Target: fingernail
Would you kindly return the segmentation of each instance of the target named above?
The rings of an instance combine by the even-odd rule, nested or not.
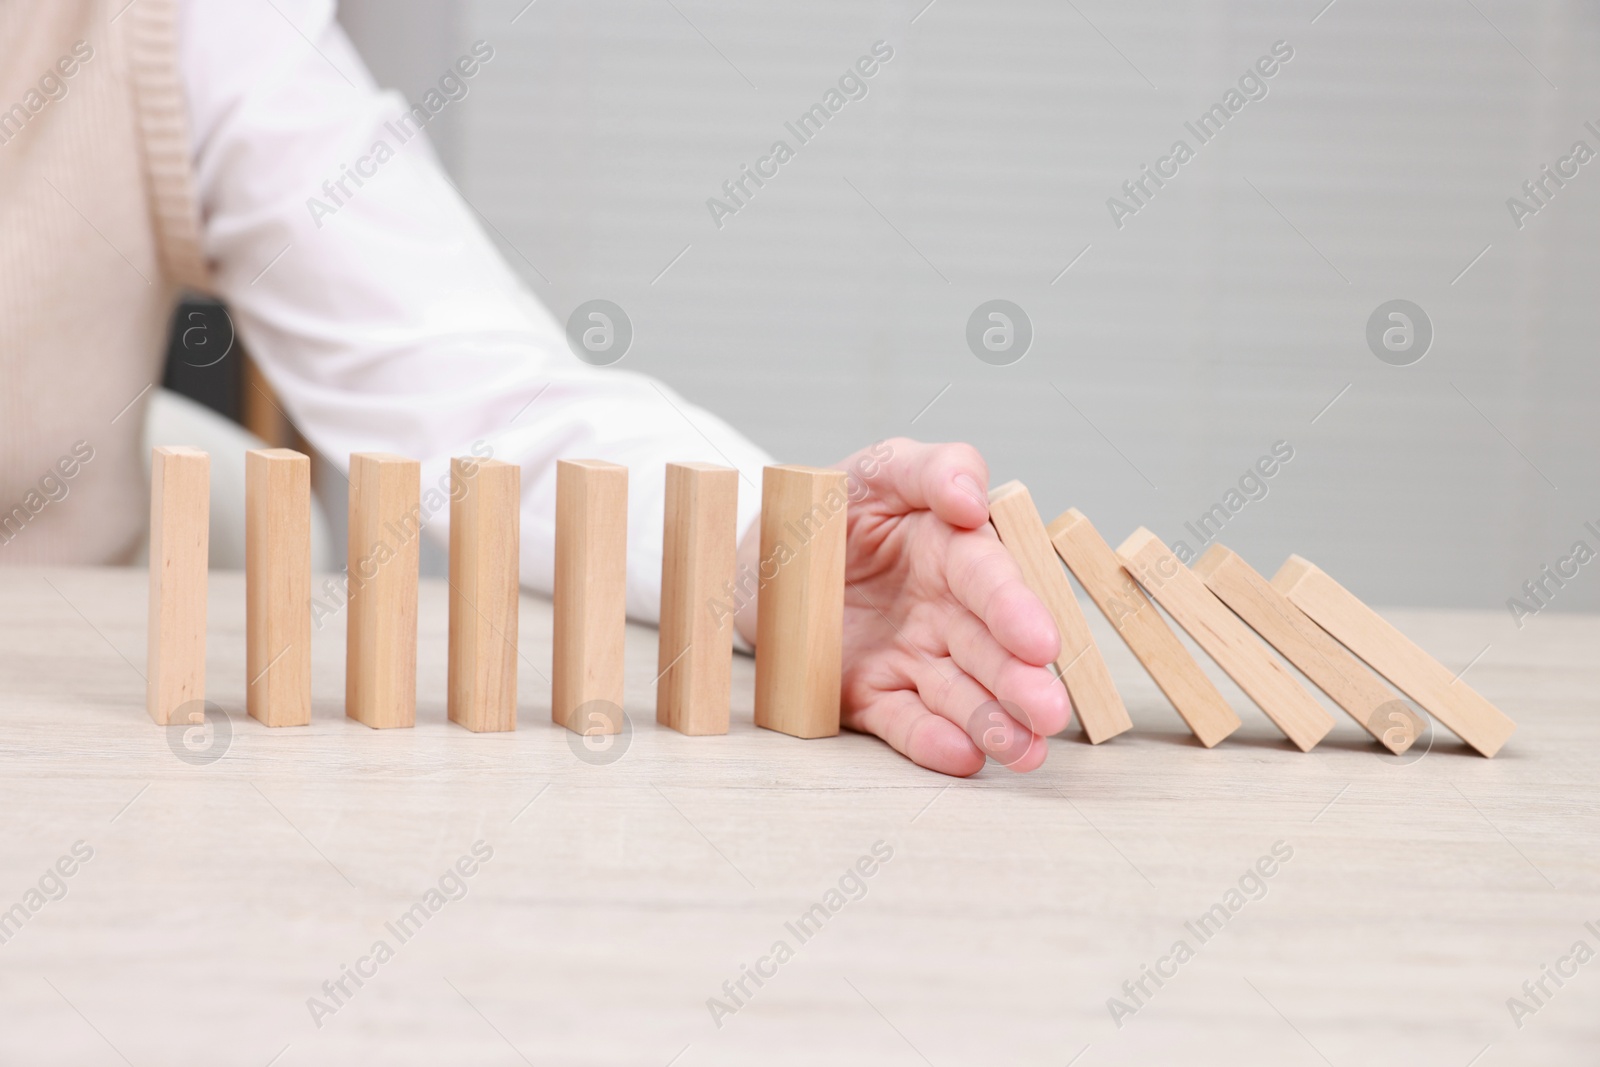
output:
[[[986,495],[975,480],[965,473],[954,476],[953,483],[957,489],[980,504],[987,512],[988,500]]]

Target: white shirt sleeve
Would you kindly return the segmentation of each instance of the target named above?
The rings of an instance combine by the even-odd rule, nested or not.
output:
[[[519,463],[523,471],[521,579],[525,585],[546,592],[552,585],[556,460],[599,457],[629,467],[628,609],[631,616],[653,622],[659,611],[665,462],[696,460],[740,468],[739,532],[759,513],[760,468],[771,459],[724,422],[643,375],[582,362],[567,347],[564,330],[511,271],[443,172],[406,100],[378,89],[337,22],[331,0],[224,3],[188,0],[179,6],[180,69],[187,89],[203,244],[240,336],[311,445],[344,471],[351,451],[390,451],[422,460],[424,491],[448,483],[449,458],[487,445],[495,458]],[[428,518],[428,536],[444,540],[449,520],[447,504]],[[426,107],[449,99],[442,94],[416,102]]]

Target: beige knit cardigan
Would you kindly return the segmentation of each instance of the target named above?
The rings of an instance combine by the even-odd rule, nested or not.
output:
[[[206,290],[209,274],[201,252],[185,110],[178,70],[173,0],[0,0],[0,563],[123,562],[137,545],[148,508],[140,445],[145,406],[160,375],[169,318],[180,289]]]

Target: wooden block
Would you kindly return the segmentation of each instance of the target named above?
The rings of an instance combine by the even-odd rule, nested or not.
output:
[[[1234,614],[1149,530],[1140,526],[1118,549],[1118,555],[1130,572],[1150,594],[1226,672],[1298,748],[1309,752],[1333,727],[1333,718]]]
[[[1089,520],[1078,509],[1069,509],[1048,526],[1048,534],[1059,556],[1152,677],[1197,738],[1205,746],[1211,748],[1240,727],[1240,719],[1148,599]]]
[[[346,715],[372,728],[414,727],[417,636],[417,597],[421,516],[420,501],[420,464],[415,460],[387,453],[356,453],[351,455],[348,546],[349,593],[347,630]]]
[[[1101,654],[1092,639],[1087,622],[1027,488],[1016,480],[990,490],[990,519],[1001,540],[1020,567],[1025,583],[1043,602],[1055,620],[1061,639],[1061,650],[1056,663],[1057,673],[1062,677],[1083,730],[1091,743],[1097,744],[1129,729],[1133,725]]]
[[[1407,709],[1404,721],[1410,721],[1408,729],[1394,729],[1397,722],[1389,717],[1405,705],[1359,660],[1326,633],[1238,555],[1219,543],[1212,545],[1193,566],[1193,570],[1224,603],[1371,734],[1394,753],[1404,753],[1420,734],[1424,723]]]
[[[150,580],[147,649],[147,710],[153,721],[162,726],[181,722],[175,713],[186,704],[204,701],[209,511],[209,455],[193,447],[162,447],[153,448],[149,545]],[[205,721],[198,703],[184,713],[193,722]]]
[[[310,666],[311,610],[310,461],[306,455],[289,449],[248,450],[246,460],[246,533],[247,713],[270,727],[309,725],[311,718],[311,675]]]
[[[710,604],[726,596],[725,587],[734,580],[736,564],[738,470],[704,463],[669,463],[666,468],[665,507],[656,712],[657,722],[690,735],[725,734],[728,729],[731,683],[733,620],[724,616],[720,623]]]
[[[448,718],[474,732],[510,731],[516,728],[518,636],[520,585],[520,466],[497,460],[460,457],[452,459],[449,560],[448,673]]]
[[[842,638],[848,493],[844,472],[783,464],[764,468],[757,617],[755,716],[756,725],[802,738],[833,736],[839,733],[842,666]]]
[[[1299,555],[1291,555],[1272,580],[1272,586],[1305,612],[1307,616],[1482,755],[1492,758],[1516,729],[1516,723],[1328,575]]]
[[[554,623],[552,721],[584,735],[622,732],[623,677],[626,616],[627,467],[598,460],[564,460],[558,462],[553,617]]]

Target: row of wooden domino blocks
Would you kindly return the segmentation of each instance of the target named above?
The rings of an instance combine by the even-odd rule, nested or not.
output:
[[[845,566],[846,489],[843,472],[781,465],[763,473],[762,562],[758,576],[758,651],[755,663],[755,722],[801,738],[837,735]],[[730,698],[739,474],[728,466],[668,464],[656,719],[687,734],[726,734]],[[346,715],[375,728],[415,725],[421,463],[388,453],[356,453],[350,457],[349,567],[347,571]],[[576,458],[557,466],[552,719],[579,733],[615,733],[620,730],[627,573],[627,466]],[[461,458],[451,461],[449,719],[476,732],[517,728],[517,637],[520,468],[494,459]],[[246,461],[246,708],[268,726],[299,726],[310,722],[310,461],[302,453],[278,448],[249,452]],[[193,448],[156,448],[150,481],[150,609],[146,709],[161,726],[192,716],[205,699],[206,539],[210,509],[210,455]]]
[[[1045,527],[1025,487],[1012,481],[991,493],[991,521],[1031,587],[1051,611],[1063,639],[1057,666],[1088,740],[1098,744],[1132,725],[1061,564],[1078,580],[1202,743],[1213,747],[1242,723],[1150,601],[1160,605],[1301,750],[1309,750],[1331,730],[1334,720],[1271,652],[1274,648],[1387,748],[1403,753],[1424,725],[1371,671],[1375,670],[1484,756],[1493,756],[1516,728],[1510,719],[1318,568],[1293,555],[1270,582],[1220,544],[1187,568],[1152,532],[1140,527],[1115,552],[1075,508]],[[776,465],[764,471],[755,702],[757,724],[802,738],[838,733],[846,494],[842,472]],[[737,471],[704,464],[667,465],[657,694],[657,721],[688,734],[727,732],[735,581]],[[558,463],[552,668],[552,720],[581,733],[622,729],[628,469],[598,460]],[[415,719],[420,463],[390,454],[358,453],[351,457],[346,672],[346,715],[375,728],[413,726]],[[512,730],[516,723],[520,468],[500,461],[464,457],[452,461],[450,495],[448,715],[473,731]],[[296,451],[252,451],[247,458],[247,708],[267,726],[301,725],[310,722],[309,459]],[[148,710],[159,724],[203,697],[209,458],[197,449],[157,448],[153,456]]]
[[[757,601],[756,724],[802,738],[838,734],[847,496],[843,472],[774,465],[764,470]],[[688,734],[724,734],[728,729],[736,572],[738,471],[687,462],[667,465],[657,708],[657,721]],[[615,733],[622,728],[626,596],[627,468],[593,459],[558,463],[552,654],[552,719],[580,733]],[[373,728],[415,725],[419,543],[422,518],[419,462],[385,453],[355,453],[350,460],[345,714]],[[521,468],[498,460],[461,457],[450,465],[448,719],[477,732],[516,729]],[[268,726],[306,725],[311,719],[310,469],[308,456],[284,448],[248,452],[246,470],[247,711]],[[209,456],[196,448],[157,447],[152,462],[147,709],[157,724],[173,724],[204,703]]]
[[[1053,613],[1063,640],[1057,666],[1088,740],[1096,744],[1130,729],[1132,724],[1061,564],[1094,601],[1203,745],[1211,748],[1241,726],[1239,718],[1153,606],[1151,599],[1171,616],[1298,748],[1307,752],[1333,728],[1334,720],[1272,652],[1276,651],[1392,752],[1405,752],[1425,725],[1376,675],[1380,675],[1482,755],[1492,758],[1516,728],[1512,720],[1328,575],[1300,556],[1290,556],[1270,582],[1224,545],[1214,544],[1189,568],[1150,530],[1140,527],[1114,551],[1082,513],[1071,508],[1046,527],[1025,486],[1012,481],[991,492],[991,521],[1031,587]]]

